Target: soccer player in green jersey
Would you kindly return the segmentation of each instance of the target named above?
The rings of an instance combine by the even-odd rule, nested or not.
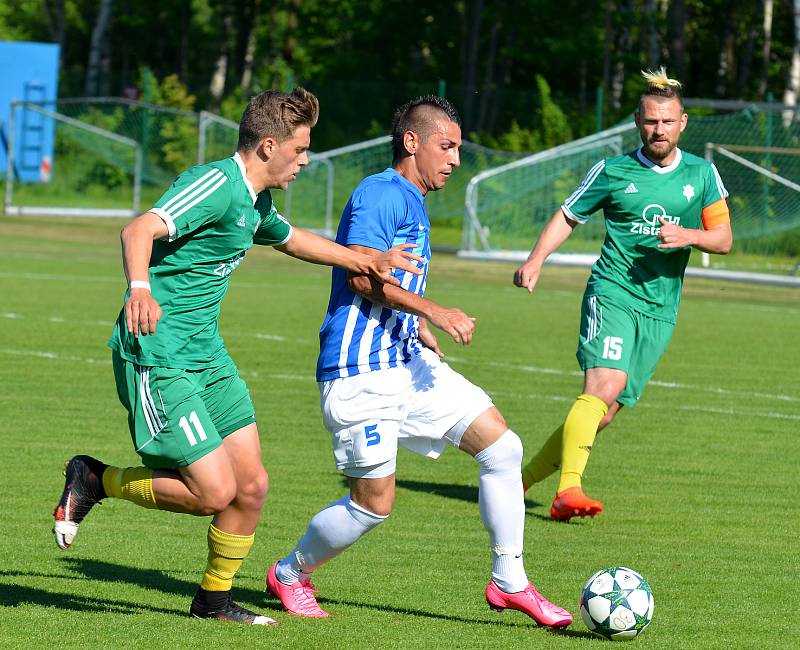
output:
[[[316,123],[319,109],[316,96],[298,87],[290,94],[269,90],[250,100],[241,120],[236,154],[228,159],[194,167],[180,175],[153,208],[125,226],[121,234],[124,268],[129,287],[110,342],[118,397],[127,410],[131,438],[144,466],[123,468],[107,465],[89,456],[75,456],[67,463],[65,489],[53,514],[56,543],[62,548],[71,547],[80,524],[93,505],[106,497],[119,498],[146,507],[213,518],[207,534],[208,558],[203,578],[189,610],[192,616],[263,625],[276,622],[239,606],[231,600],[232,578],[249,552],[268,487],[251,398],[218,333],[218,317],[229,279],[253,244],[270,245],[291,256],[311,262],[332,265],[394,285],[393,267],[420,274],[414,261],[422,258],[405,250],[409,245],[395,247],[376,257],[353,251],[289,224],[276,211],[269,188],[285,189],[307,163],[311,129]]]
[[[684,274],[692,247],[708,253],[727,254],[732,246],[732,235],[726,198],[728,194],[714,165],[679,149],[678,142],[687,122],[678,81],[668,78],[663,67],[657,72],[643,72],[647,85],[634,116],[643,145],[634,152],[599,161],[545,227],[526,262],[515,271],[514,285],[533,291],[546,258],[564,242],[576,226],[586,222],[595,211],[603,209],[607,232],[599,259],[593,266],[583,300],[577,357],[584,374],[583,389],[563,422],[522,471],[525,487],[541,481],[560,468],[560,482],[551,510],[552,519],[566,521],[575,516],[595,516],[603,510],[602,503],[584,495],[581,481],[597,431],[605,428],[624,405],[634,407],[668,344],[676,320]]]

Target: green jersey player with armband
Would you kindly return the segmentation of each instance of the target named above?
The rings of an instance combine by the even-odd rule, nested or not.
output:
[[[191,168],[179,176],[154,207],[125,226],[121,234],[124,269],[128,284],[124,305],[109,342],[118,396],[127,411],[131,439],[143,465],[136,467],[114,467],[87,455],[77,455],[67,463],[65,487],[53,514],[56,543],[64,549],[72,545],[81,523],[92,507],[104,498],[123,499],[146,508],[213,517],[207,533],[208,557],[202,580],[190,608],[191,616],[260,625],[276,623],[231,601],[232,580],[251,548],[268,486],[251,397],[218,332],[218,316],[230,277],[253,244],[269,245],[292,257],[368,275],[377,282],[397,284],[394,268],[418,275],[417,256],[398,245],[376,256],[362,254],[290,225],[277,213],[269,189],[286,189],[307,163],[311,129],[317,122],[319,107],[316,97],[300,87],[289,93],[267,91],[251,99],[240,121],[237,151],[230,158]]]
[[[566,521],[576,516],[595,516],[603,510],[602,503],[583,494],[582,478],[597,432],[607,426],[624,405],[634,407],[668,345],[676,320],[684,274],[692,247],[708,253],[727,254],[733,245],[726,190],[714,165],[677,147],[687,123],[678,81],[668,78],[663,66],[658,72],[643,72],[647,84],[634,115],[643,146],[631,153],[598,161],[577,189],[558,210],[542,232],[527,261],[515,271],[514,285],[533,291],[546,258],[560,246],[577,226],[586,222],[598,209],[603,211],[607,232],[599,259],[593,267],[583,299],[577,357],[584,374],[584,387],[565,419],[522,471],[526,489],[560,469],[560,482],[550,511],[552,519]]]

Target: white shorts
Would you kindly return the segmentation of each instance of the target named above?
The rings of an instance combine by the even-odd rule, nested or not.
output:
[[[448,444],[458,446],[464,432],[478,416],[492,406],[491,398],[481,389],[453,370],[428,348],[404,366],[378,370],[320,383],[321,403],[324,424],[332,435],[334,458],[338,470],[370,468],[391,462],[389,469],[369,476],[373,478],[393,473],[398,442],[413,452],[436,459]],[[344,472],[351,476],[365,476],[363,471]]]

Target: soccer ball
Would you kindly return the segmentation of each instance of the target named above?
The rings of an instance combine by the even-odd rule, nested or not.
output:
[[[582,592],[580,606],[580,613],[589,630],[608,639],[615,640],[624,640],[633,639],[646,629],[652,619],[654,607],[654,599],[650,586],[640,574],[626,567],[617,566],[604,569],[594,574],[587,582]]]

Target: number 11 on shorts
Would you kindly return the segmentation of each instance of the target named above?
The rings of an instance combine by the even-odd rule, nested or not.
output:
[[[371,446],[379,444],[381,440],[380,434],[377,430],[377,425],[369,425],[365,427],[366,446]]]

